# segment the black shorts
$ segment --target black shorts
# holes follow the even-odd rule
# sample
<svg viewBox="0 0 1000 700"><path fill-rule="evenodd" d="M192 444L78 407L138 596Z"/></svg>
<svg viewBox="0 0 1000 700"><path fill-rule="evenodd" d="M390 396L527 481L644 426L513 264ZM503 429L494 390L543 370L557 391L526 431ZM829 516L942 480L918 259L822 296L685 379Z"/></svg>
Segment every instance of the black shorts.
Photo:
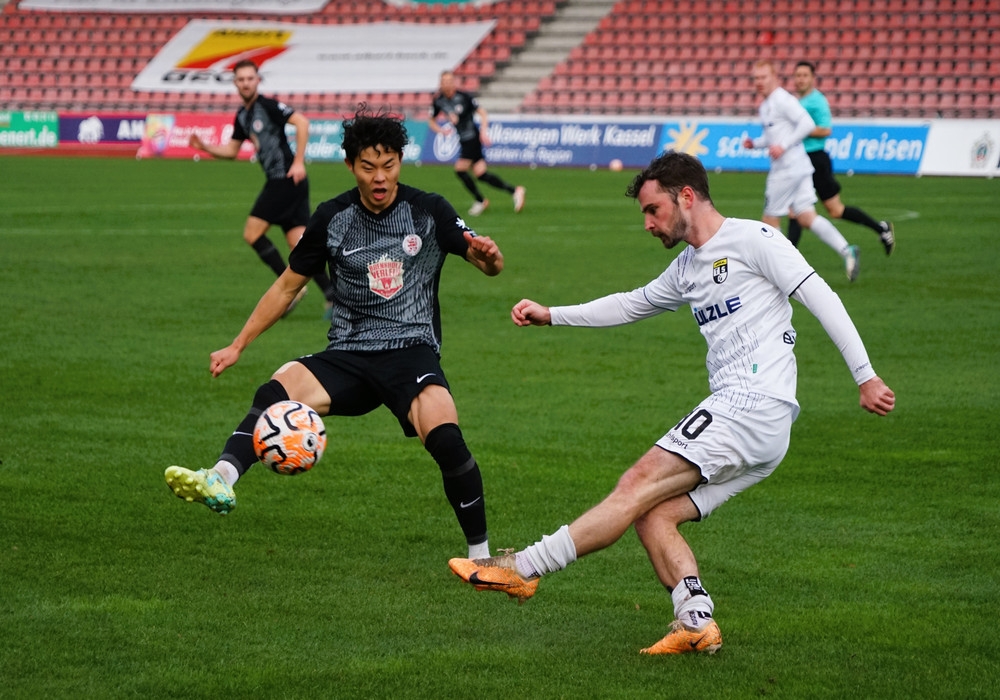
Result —
<svg viewBox="0 0 1000 700"><path fill-rule="evenodd" d="M828 154L824 149L807 153L814 167L813 179L814 187L820 200L825 201L837 195L841 190L841 186L834 176L832 162Z"/></svg>
<svg viewBox="0 0 1000 700"><path fill-rule="evenodd" d="M297 184L290 178L267 180L252 209L250 215L261 219L271 224L280 226L286 232L299 226L305 226L310 218L308 178Z"/></svg>
<svg viewBox="0 0 1000 700"><path fill-rule="evenodd" d="M474 163L485 159L480 139L478 138L460 142L460 150L459 159L467 159Z"/></svg>
<svg viewBox="0 0 1000 700"><path fill-rule="evenodd" d="M357 416L366 414L384 404L395 415L406 436L413 437L418 434L407 417L413 400L428 385L435 384L450 389L436 353L427 344L408 348L378 352L355 352L336 350L326 350L298 359L318 380L332 400L327 415Z"/></svg>

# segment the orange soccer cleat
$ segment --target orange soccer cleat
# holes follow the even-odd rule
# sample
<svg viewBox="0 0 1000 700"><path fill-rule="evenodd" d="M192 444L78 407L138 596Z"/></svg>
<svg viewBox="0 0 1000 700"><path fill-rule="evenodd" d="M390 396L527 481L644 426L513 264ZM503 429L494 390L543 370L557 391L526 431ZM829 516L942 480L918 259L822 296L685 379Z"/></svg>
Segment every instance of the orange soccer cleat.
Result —
<svg viewBox="0 0 1000 700"><path fill-rule="evenodd" d="M671 626L671 631L663 638L648 648L642 649L639 653L652 655L667 654L677 654L699 652L713 654L722 647L722 636L717 624L713 619L707 626L697 630L688 627L679 620L674 620Z"/></svg>
<svg viewBox="0 0 1000 700"><path fill-rule="evenodd" d="M515 559L513 553L500 556L475 560L456 558L449 560L449 566L454 573L480 591L491 590L505 592L510 598L517 598L520 605L535 594L538 586L538 578L526 579L519 574L515 566Z"/></svg>

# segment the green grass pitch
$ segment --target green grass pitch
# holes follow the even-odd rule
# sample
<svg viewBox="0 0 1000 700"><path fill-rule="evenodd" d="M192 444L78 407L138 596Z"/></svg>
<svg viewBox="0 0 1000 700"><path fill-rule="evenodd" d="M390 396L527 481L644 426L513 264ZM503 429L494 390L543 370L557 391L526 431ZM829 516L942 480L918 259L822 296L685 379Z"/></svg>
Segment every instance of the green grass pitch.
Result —
<svg viewBox="0 0 1000 700"><path fill-rule="evenodd" d="M260 384L284 361L324 347L322 300L315 287L296 312L262 337L218 380L208 373L208 354L230 342L273 276L241 239L242 223L263 179L258 166L245 163L2 157L0 213L0 697L474 698L994 698L1000 683L1000 478L1000 236L1000 191L995 180L844 176L843 200L897 223L898 251L887 259L873 232L837 221L849 240L862 246L860 280L848 284L838 258L807 231L800 249L843 299L861 332L877 371L897 393L897 410L884 420L862 412L848 369L814 317L797 304L800 415L785 462L770 479L730 501L707 521L686 527L726 643L715 657L644 658L636 652L665 634L673 610L632 531L614 546L544 580L535 598L520 607L500 595L476 593L448 572L447 559L466 551L432 460L383 409L363 418L326 420L330 440L325 458L307 475L283 478L258 466L238 485L239 508L227 518L174 498L162 480L165 466L210 466ZM707 393L704 344L687 309L626 327L603 330L516 328L508 311L522 297L563 305L638 286L657 276L675 255L644 232L636 205L623 194L630 172L493 168L528 189L527 207L515 217L508 196L490 190L492 206L474 225L500 242L507 270L492 280L453 258L442 276L445 368L453 385L466 439L484 470L493 547L522 547L568 522L611 490L621 472ZM726 215L757 218L763 202L763 174L711 174L715 204ZM402 181L446 195L462 213L470 200L449 168L405 166ZM313 206L354 184L342 164L311 165Z"/></svg>

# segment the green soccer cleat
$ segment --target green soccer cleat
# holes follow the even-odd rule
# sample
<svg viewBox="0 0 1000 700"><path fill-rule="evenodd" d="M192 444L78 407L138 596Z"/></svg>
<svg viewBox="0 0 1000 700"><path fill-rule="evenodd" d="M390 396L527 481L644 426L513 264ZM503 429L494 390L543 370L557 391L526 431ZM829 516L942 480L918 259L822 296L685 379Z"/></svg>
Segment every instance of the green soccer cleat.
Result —
<svg viewBox="0 0 1000 700"><path fill-rule="evenodd" d="M846 274L850 282L854 282L858 277L860 269L860 248L856 245L850 245L847 250L844 258Z"/></svg>
<svg viewBox="0 0 1000 700"><path fill-rule="evenodd" d="M224 515L229 513L237 506L234 491L219 474L213 471L203 469L196 471L177 466L171 466L165 470L165 480L175 495L189 502L200 502L219 514Z"/></svg>

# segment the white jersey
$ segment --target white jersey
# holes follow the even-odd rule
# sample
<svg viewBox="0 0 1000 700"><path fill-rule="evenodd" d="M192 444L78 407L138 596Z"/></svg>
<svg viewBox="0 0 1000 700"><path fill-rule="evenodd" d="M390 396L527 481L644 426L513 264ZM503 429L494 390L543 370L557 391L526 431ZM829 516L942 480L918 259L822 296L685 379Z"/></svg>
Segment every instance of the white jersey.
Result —
<svg viewBox="0 0 1000 700"><path fill-rule="evenodd" d="M687 246L659 277L637 290L611 295L579 306L551 308L552 325L602 326L630 322L688 305L709 347L706 362L711 393L727 392L734 408L757 393L796 405L796 363L793 351L796 336L789 297L814 271L798 251L780 232L757 221L727 218L716 234L701 247Z"/></svg>
<svg viewBox="0 0 1000 700"><path fill-rule="evenodd" d="M759 114L764 128L763 135L753 140L755 148L766 148L772 145L779 145L786 150L781 157L771 161L769 178L779 179L804 177L813 173L814 169L802 142L815 127L815 122L797 98L781 87L777 87L759 106Z"/></svg>

